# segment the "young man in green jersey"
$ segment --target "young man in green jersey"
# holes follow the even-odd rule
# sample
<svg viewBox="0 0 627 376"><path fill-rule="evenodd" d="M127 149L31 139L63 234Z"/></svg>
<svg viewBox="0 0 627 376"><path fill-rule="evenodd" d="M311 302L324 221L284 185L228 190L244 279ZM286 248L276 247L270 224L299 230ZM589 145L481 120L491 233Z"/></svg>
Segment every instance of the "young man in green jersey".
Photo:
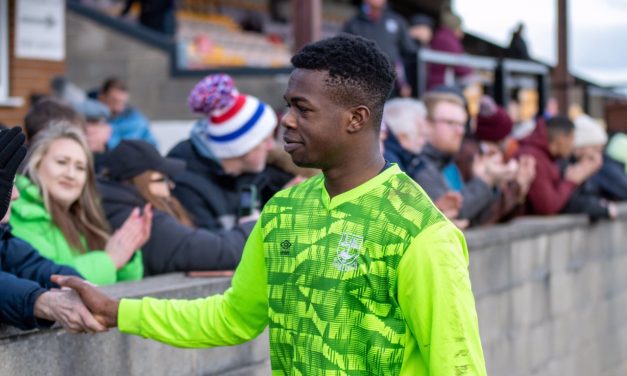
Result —
<svg viewBox="0 0 627 376"><path fill-rule="evenodd" d="M359 37L342 35L308 45L292 58L294 69L284 96L289 108L283 119L285 148L297 165L322 169L323 173L289 189L279 192L265 207L247 242L241 262L234 275L231 288L223 294L199 300L111 299L81 281L66 277L55 278L56 283L76 289L97 318L109 327L118 326L122 332L135 334L181 347L199 347L233 345L253 339L268 326L273 375L486 375L474 302L468 271L468 254L463 235L434 206L422 189L395 165L389 165L382 157L378 142L383 106L394 80L394 73L387 59L372 42Z"/></svg>

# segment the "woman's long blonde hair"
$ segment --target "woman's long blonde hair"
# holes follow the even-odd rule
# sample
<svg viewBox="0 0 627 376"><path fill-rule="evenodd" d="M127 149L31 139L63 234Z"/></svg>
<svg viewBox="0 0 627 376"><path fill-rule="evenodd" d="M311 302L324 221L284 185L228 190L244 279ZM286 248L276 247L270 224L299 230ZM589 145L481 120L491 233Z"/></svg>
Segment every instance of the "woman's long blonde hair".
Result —
<svg viewBox="0 0 627 376"><path fill-rule="evenodd" d="M110 230L101 206L101 201L96 186L96 180L93 157L84 136L78 127L67 121L61 121L52 124L46 129L38 133L29 149L29 156L27 157L26 174L39 188L46 208L50 214L53 224L59 228L71 248L80 253L84 253L90 250L100 250L104 248L109 238ZM87 158L85 185L77 201L71 204L67 210L50 196L46 188L42 183L38 173L38 168L53 142L61 139L70 139L80 145ZM86 244L81 241L84 236Z"/></svg>

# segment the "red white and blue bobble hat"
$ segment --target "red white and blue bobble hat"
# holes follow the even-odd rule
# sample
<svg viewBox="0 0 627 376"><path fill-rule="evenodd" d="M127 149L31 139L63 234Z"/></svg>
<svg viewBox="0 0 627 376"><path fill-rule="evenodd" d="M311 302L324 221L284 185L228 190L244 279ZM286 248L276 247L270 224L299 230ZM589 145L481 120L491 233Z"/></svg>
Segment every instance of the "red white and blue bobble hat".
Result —
<svg viewBox="0 0 627 376"><path fill-rule="evenodd" d="M225 74L208 75L196 85L189 95L188 104L191 110L206 116L205 129L200 130L201 139L217 158L223 159L240 157L252 150L271 134L277 125L277 116L272 108L255 97L239 93L231 77Z"/></svg>

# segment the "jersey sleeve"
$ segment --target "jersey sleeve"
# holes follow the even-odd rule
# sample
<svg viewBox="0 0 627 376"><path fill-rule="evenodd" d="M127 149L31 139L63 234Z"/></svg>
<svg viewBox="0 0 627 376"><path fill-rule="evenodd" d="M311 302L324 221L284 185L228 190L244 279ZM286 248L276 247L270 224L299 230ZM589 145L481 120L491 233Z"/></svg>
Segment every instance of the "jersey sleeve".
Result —
<svg viewBox="0 0 627 376"><path fill-rule="evenodd" d="M486 371L479 333L478 322L468 269L468 252L462 233L447 220L428 227L415 238L403 257L399 266L398 283L398 300L410 331L417 340L421 355L430 375L485 375Z"/></svg>
<svg viewBox="0 0 627 376"><path fill-rule="evenodd" d="M253 339L263 331L268 321L267 276L263 248L263 235L258 221L246 244L241 262L237 268L232 281L232 286L222 295L215 295L203 299L189 300L164 300L149 298L139 300L123 299L120 304L118 315L118 323L120 331L152 339L179 347L204 347L234 345Z"/></svg>

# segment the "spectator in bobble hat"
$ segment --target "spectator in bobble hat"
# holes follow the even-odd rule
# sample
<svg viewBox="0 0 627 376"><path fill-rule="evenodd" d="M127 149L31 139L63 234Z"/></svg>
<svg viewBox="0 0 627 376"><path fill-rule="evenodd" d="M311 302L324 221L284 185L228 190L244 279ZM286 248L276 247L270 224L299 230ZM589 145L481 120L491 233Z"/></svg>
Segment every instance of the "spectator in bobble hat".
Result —
<svg viewBox="0 0 627 376"><path fill-rule="evenodd" d="M609 200L620 199L620 188L621 182L620 175L616 170L616 165L606 157L604 158L603 151L608 140L607 133L597 121L585 114L580 114L574 120L575 125L573 154L570 158L562 162L562 171L580 162L587 162L594 167L595 172L590 178L583 181L569 200L564 210L565 213L581 213L588 214L591 219L608 218L616 218L617 210L615 204Z"/></svg>
<svg viewBox="0 0 627 376"><path fill-rule="evenodd" d="M172 183L170 179L185 169L185 163L180 160L162 157L152 145L140 140L124 140L108 154L104 164L106 179L99 180L99 187L106 216L113 229L120 228L125 220L135 207L140 207L151 204L154 209L151 236L142 248L145 274L152 275L178 271L234 269L240 260L245 241L253 227L253 222L228 230L212 231L194 228L189 216L176 198L171 196Z"/></svg>
<svg viewBox="0 0 627 376"><path fill-rule="evenodd" d="M194 125L190 138L178 144L170 152L168 156L186 161L187 165L186 171L174 177L176 185L173 194L191 214L196 226L210 230L231 229L237 224L254 218L260 207L288 182L292 176L272 167L266 167L267 156L274 144L273 133L277 125L277 118L272 108L255 97L239 93L231 77L224 74L217 74L206 77L195 86L188 99L190 109L205 116Z"/></svg>
<svg viewBox="0 0 627 376"><path fill-rule="evenodd" d="M598 186L603 197L612 200L623 201L627 201L627 135L623 133L618 133L611 137L604 155L603 164L599 173L592 178L592 181Z"/></svg>
<svg viewBox="0 0 627 376"><path fill-rule="evenodd" d="M473 164L479 159L490 159L496 162L489 167L502 172L505 177L498 185L499 197L473 224L483 225L497 223L511 218L519 211L535 175L535 159L530 156L523 156L516 160L511 158L517 149L517 145L511 136L513 122L505 110L497 105L491 97L485 95L480 102L479 112L476 119L476 128L474 137L470 137L465 141L461 151L456 158L456 164L460 167L460 171L465 180L470 179L473 173Z"/></svg>

